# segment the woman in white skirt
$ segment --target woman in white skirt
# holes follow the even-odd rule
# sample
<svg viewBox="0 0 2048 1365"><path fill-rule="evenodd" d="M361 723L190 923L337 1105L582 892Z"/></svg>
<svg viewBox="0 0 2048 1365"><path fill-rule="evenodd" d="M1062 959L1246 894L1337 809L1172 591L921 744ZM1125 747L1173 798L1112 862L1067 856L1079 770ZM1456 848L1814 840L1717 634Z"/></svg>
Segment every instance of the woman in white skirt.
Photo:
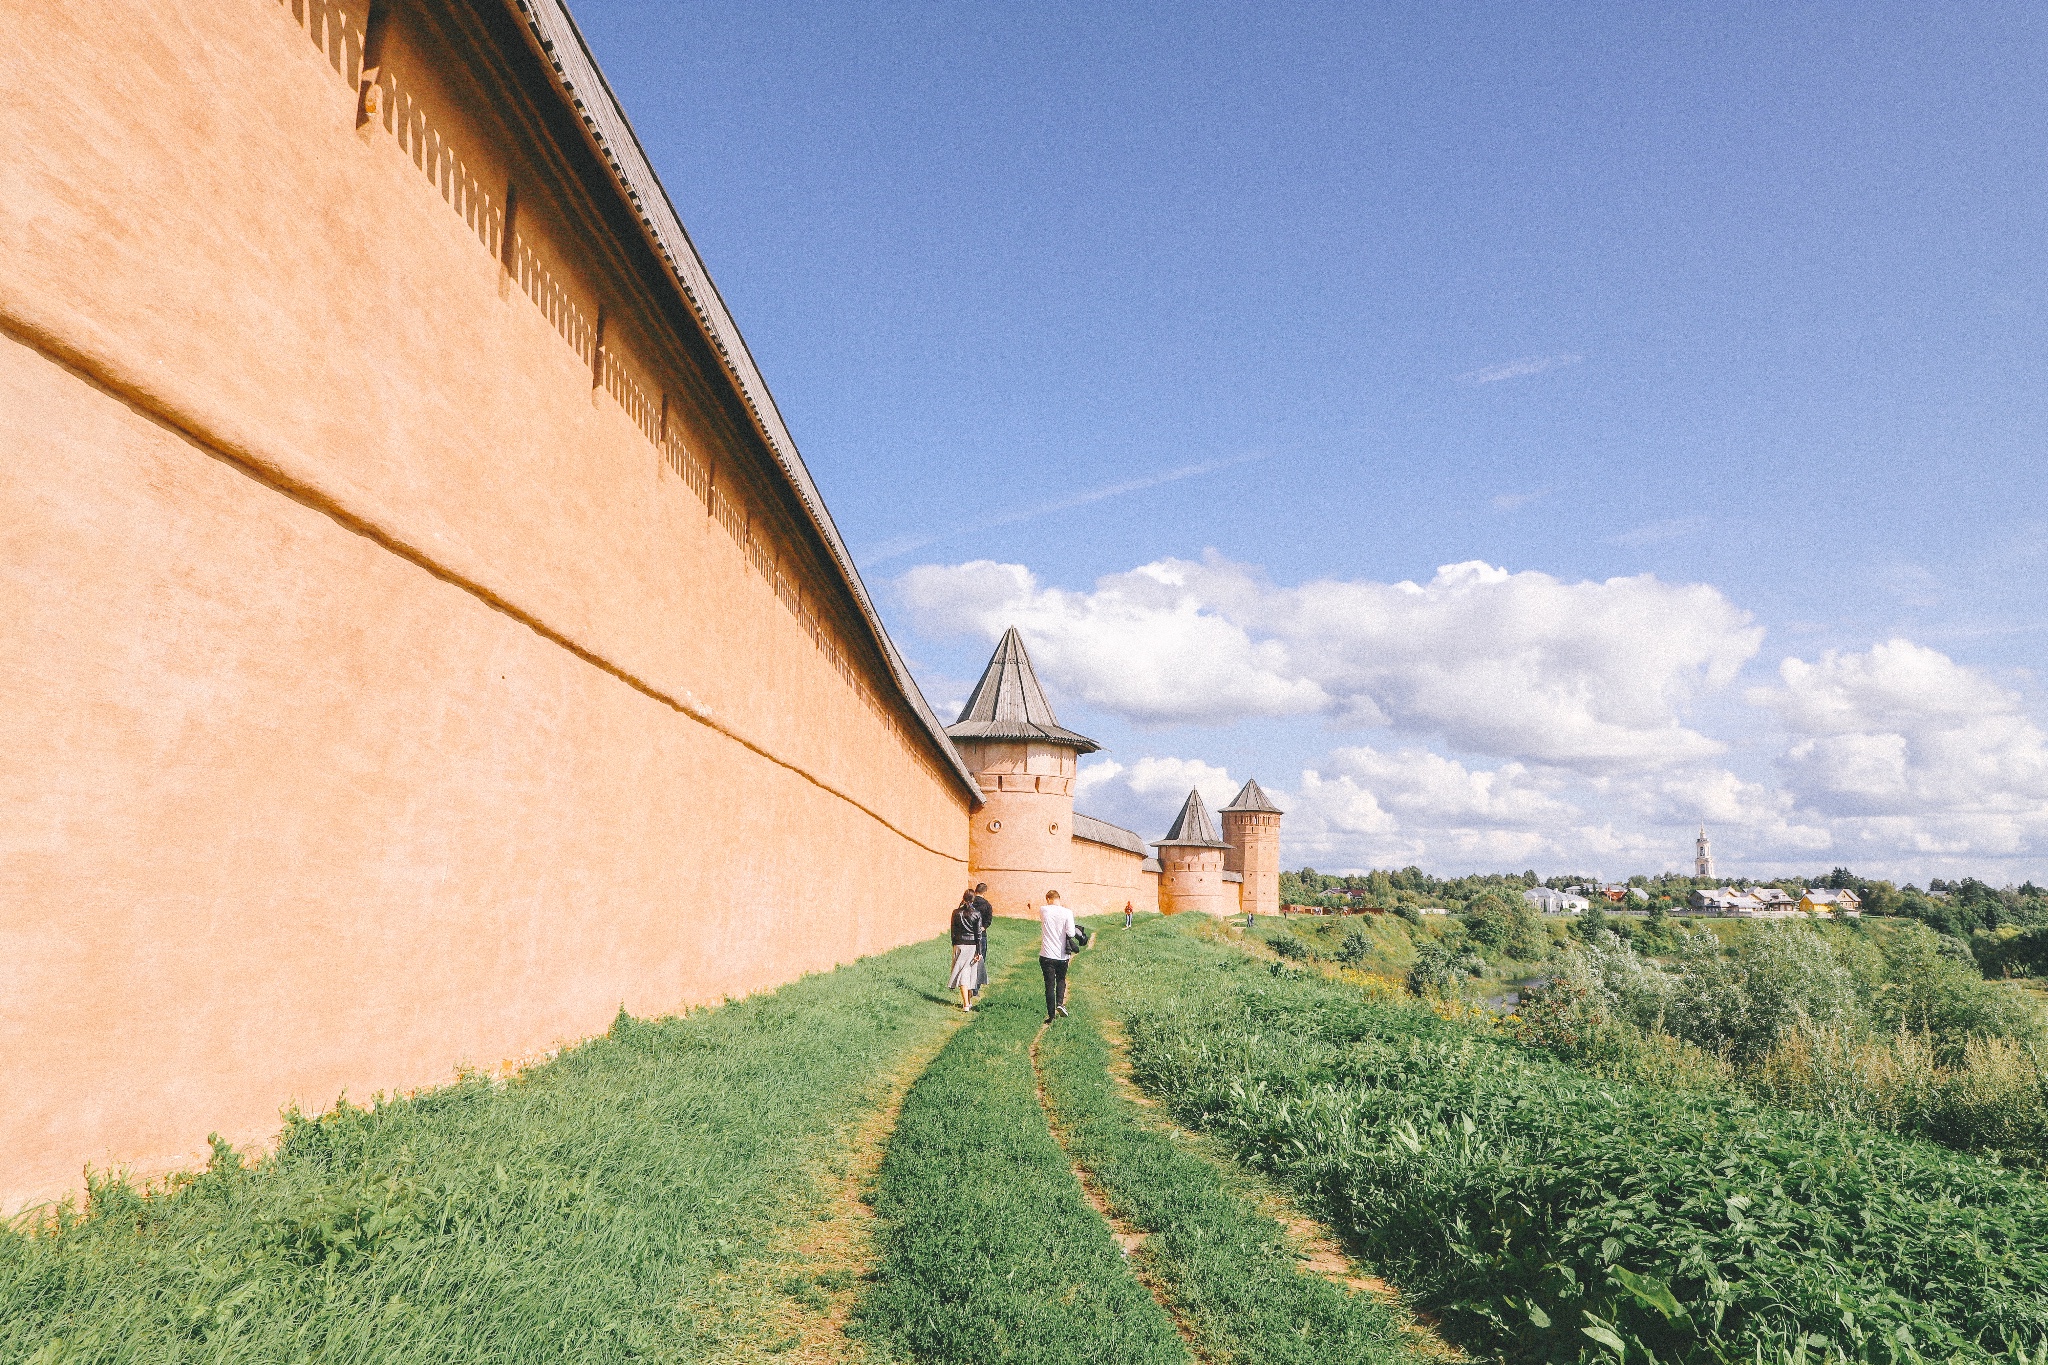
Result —
<svg viewBox="0 0 2048 1365"><path fill-rule="evenodd" d="M963 1011L972 1012L969 994L977 985L978 967L982 959L979 943L981 930L981 919L974 892L971 887L963 895L951 918L950 935L953 952L953 964L948 986L958 990Z"/></svg>

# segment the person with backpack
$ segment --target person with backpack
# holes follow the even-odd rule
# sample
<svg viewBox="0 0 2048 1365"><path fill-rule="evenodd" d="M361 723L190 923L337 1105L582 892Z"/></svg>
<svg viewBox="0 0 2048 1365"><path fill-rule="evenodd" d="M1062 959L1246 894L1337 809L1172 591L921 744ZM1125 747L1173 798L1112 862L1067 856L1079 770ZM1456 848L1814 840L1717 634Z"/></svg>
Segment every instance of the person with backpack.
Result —
<svg viewBox="0 0 2048 1365"><path fill-rule="evenodd" d="M971 888L964 892L959 904L952 913L950 925L950 939L953 950L953 964L948 987L959 989L962 1012L973 1012L970 997L982 959L980 944L984 941L985 925L976 906L975 893Z"/></svg>
<svg viewBox="0 0 2048 1365"><path fill-rule="evenodd" d="M1087 930L1077 925L1071 912L1062 904L1058 890L1047 890L1041 913L1041 942L1040 961L1046 1000L1046 1022L1049 1026L1056 1017L1066 1017L1067 971L1072 954L1087 946L1090 936Z"/></svg>
<svg viewBox="0 0 2048 1365"><path fill-rule="evenodd" d="M988 931L993 919L993 909L991 903L986 899L987 883L977 883L974 888L974 905L980 917L980 929L977 939L977 977L973 992L977 1001L989 982L988 954Z"/></svg>

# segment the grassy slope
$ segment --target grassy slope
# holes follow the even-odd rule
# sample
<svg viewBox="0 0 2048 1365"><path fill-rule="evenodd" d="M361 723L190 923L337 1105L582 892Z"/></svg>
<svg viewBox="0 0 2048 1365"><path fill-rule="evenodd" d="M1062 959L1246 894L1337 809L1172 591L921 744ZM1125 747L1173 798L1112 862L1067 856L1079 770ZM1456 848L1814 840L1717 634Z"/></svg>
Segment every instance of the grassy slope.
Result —
<svg viewBox="0 0 2048 1365"><path fill-rule="evenodd" d="M1115 1214L1151 1235L1137 1254L1156 1283L1161 1285L1206 1357L1244 1362L1364 1362L1408 1359L1399 1324L1389 1310L1364 1293L1348 1294L1322 1277L1301 1273L1280 1224L1256 1210L1209 1159L1184 1149L1166 1130L1141 1118L1138 1107L1118 1092L1110 1073L1111 1051L1095 1020L1111 983L1133 986L1132 965L1155 955L1170 958L1185 939L1165 934L1155 922L1126 936L1120 928L1107 928L1076 971L1088 984L1073 993L1072 1018L1047 1030L1038 1052L1046 1090L1071 1154L1097 1180Z"/></svg>
<svg viewBox="0 0 2048 1365"><path fill-rule="evenodd" d="M1226 949L1188 939L1179 980L1178 1000L1158 992L1131 1024L1135 1070L1184 1120L1222 1134L1243 1156L1288 1178L1475 1347L1527 1359L1569 1359L1603 1350L1587 1327L1653 1343L1661 1359L1777 1358L1801 1332L1821 1334L1858 1360L1918 1359L1919 1346L1942 1358L1995 1359L2008 1338L2030 1350L2048 1331L2048 1188L1967 1156L1737 1099L1606 1084L1469 1028L1302 973L1265 969Z"/></svg>
<svg viewBox="0 0 2048 1365"><path fill-rule="evenodd" d="M1048 1365L1131 1365L1186 1361L1186 1350L1165 1314L1130 1273L1106 1225L1088 1204L1038 1102L1029 1050L1042 1018L1043 999L1036 967L1026 959L1009 977L993 982L976 1021L956 1034L907 1095L883 1164L875 1207L884 1224L881 1274L859 1311L856 1330L883 1348L915 1360L971 1362L1044 1362Z"/></svg>
<svg viewBox="0 0 2048 1365"><path fill-rule="evenodd" d="M843 1135L874 1110L902 1059L934 1045L953 1019L942 1003L948 949L939 941L907 948L711 1011L651 1023L622 1018L614 1030L500 1087L479 1081L295 1125L276 1155L246 1170L233 1161L169 1194L146 1198L121 1184L98 1189L87 1215L51 1235L0 1234L0 1360L76 1361L597 1361L727 1359L774 1308L778 1230L810 1215L815 1173L832 1162ZM997 928L997 942L1014 952L1031 927Z"/></svg>

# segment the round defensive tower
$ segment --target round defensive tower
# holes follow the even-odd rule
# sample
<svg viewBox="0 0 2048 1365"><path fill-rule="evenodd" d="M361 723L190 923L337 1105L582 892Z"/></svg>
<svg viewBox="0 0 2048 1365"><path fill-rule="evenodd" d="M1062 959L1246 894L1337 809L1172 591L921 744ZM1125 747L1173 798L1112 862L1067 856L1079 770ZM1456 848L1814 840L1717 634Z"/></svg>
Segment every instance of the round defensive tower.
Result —
<svg viewBox="0 0 2048 1365"><path fill-rule="evenodd" d="M1237 898L1228 894L1223 878L1225 856L1231 847L1217 837L1211 818L1198 790L1193 790L1163 840L1154 841L1161 867L1159 890L1160 910L1165 914L1199 911L1225 916L1238 909Z"/></svg>
<svg viewBox="0 0 2048 1365"><path fill-rule="evenodd" d="M1249 779L1231 803L1220 811L1223 838L1230 846L1224 856L1224 869L1242 875L1241 909L1261 914L1279 914L1279 839L1281 810L1270 801L1255 779Z"/></svg>
<svg viewBox="0 0 2048 1365"><path fill-rule="evenodd" d="M1048 890L1059 890L1063 900L1071 899L1073 796L1078 756L1099 749L1097 742L1058 725L1017 630L1007 630L956 723L945 731L981 787L985 802L970 823L970 880L988 883L987 897L998 914L1035 918Z"/></svg>

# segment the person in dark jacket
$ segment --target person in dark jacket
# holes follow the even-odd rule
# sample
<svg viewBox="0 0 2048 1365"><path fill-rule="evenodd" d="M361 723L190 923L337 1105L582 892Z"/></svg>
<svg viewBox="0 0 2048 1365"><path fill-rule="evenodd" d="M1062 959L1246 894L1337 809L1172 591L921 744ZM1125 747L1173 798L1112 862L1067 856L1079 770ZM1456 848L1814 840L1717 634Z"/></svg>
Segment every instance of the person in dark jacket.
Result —
<svg viewBox="0 0 2048 1365"><path fill-rule="evenodd" d="M985 931L984 924L975 903L975 893L970 889L964 892L959 904L952 913L950 925L950 938L953 950L953 965L948 987L958 988L963 1012L973 1012L970 997L983 956L978 945Z"/></svg>
<svg viewBox="0 0 2048 1365"><path fill-rule="evenodd" d="M993 909L985 894L987 890L987 883L977 883L974 888L974 905L980 917L981 928L977 937L977 950L979 957L977 965L977 978L973 994L977 1000L988 984L989 976L987 957L988 947L988 931L993 919Z"/></svg>

